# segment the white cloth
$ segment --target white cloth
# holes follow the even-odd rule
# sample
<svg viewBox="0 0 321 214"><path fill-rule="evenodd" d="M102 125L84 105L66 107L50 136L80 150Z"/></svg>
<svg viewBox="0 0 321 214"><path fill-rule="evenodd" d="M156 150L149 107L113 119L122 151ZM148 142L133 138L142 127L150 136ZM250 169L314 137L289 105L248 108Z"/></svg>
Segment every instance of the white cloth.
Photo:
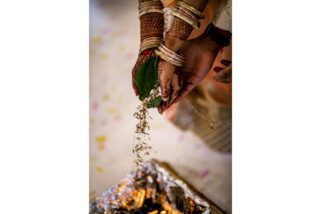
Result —
<svg viewBox="0 0 321 214"><path fill-rule="evenodd" d="M231 0L222 0L222 1L219 7L212 20L212 23L217 27L223 30L225 30L231 32L232 32L232 9Z"/></svg>
<svg viewBox="0 0 321 214"><path fill-rule="evenodd" d="M172 25L174 18L173 14L172 14L175 9L175 8L164 7L163 9L164 13L164 35L163 37L165 40L166 34L170 29Z"/></svg>

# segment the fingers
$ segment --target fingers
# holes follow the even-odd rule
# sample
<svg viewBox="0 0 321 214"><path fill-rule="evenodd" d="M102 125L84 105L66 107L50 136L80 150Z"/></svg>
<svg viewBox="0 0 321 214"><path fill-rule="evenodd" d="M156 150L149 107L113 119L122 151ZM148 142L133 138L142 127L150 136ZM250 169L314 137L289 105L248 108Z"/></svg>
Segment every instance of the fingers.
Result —
<svg viewBox="0 0 321 214"><path fill-rule="evenodd" d="M139 94L139 90L135 82L135 76L139 67L151 57L155 56L154 53L147 50L145 52L140 55L139 56L134 67L132 71L132 87L134 91L136 96L140 95Z"/></svg>
<svg viewBox="0 0 321 214"><path fill-rule="evenodd" d="M139 94L139 91L137 86L135 82L135 76L138 69L140 65L144 62L144 58L146 58L142 55L140 55L137 60L135 66L134 64L134 68L132 70L132 86L136 96L140 95Z"/></svg>
<svg viewBox="0 0 321 214"><path fill-rule="evenodd" d="M159 113L161 114L168 109L168 102L162 102L157 108Z"/></svg>
<svg viewBox="0 0 321 214"><path fill-rule="evenodd" d="M170 92L172 92L170 102L169 100L170 105L175 101L178 96L180 92L180 88L181 88L179 84L178 77L178 75L177 74L173 74L173 77L171 83L171 87L172 91Z"/></svg>
<svg viewBox="0 0 321 214"><path fill-rule="evenodd" d="M134 90L136 96L138 96L139 95L139 91L136 84L134 80L134 77L132 81L132 86Z"/></svg>
<svg viewBox="0 0 321 214"><path fill-rule="evenodd" d="M196 86L193 82L187 82L181 93L181 97L184 97L192 91Z"/></svg>
<svg viewBox="0 0 321 214"><path fill-rule="evenodd" d="M180 97L182 97L182 98L192 91L201 81L203 79L195 75L186 75L185 80L184 78L184 82L183 89L182 89ZM183 71L182 74L185 74Z"/></svg>
<svg viewBox="0 0 321 214"><path fill-rule="evenodd" d="M215 77L215 80L218 82L227 83L231 83L232 81L232 64L231 64L225 68L220 70Z"/></svg>
<svg viewBox="0 0 321 214"><path fill-rule="evenodd" d="M136 63L132 71L132 86L136 96L138 96L139 92L138 88L135 82L135 77L137 70L137 66L138 68L137 64L138 63Z"/></svg>
<svg viewBox="0 0 321 214"><path fill-rule="evenodd" d="M176 68L176 71L173 76L171 84L171 93L170 100L166 102L163 102L159 105L158 110L160 114L161 114L169 108L180 100L181 96L181 91L183 84L183 80L182 75L179 75L179 68Z"/></svg>
<svg viewBox="0 0 321 214"><path fill-rule="evenodd" d="M161 114L174 104L178 99L180 94L180 89L181 89L178 78L177 74L174 74L173 77L171 84L171 94L170 99L166 102L162 102L160 106L158 108L159 113L161 113Z"/></svg>
<svg viewBox="0 0 321 214"><path fill-rule="evenodd" d="M163 101L166 102L169 100L170 96L170 88L175 68L174 66L167 62L162 60L161 59L158 65L158 76L161 88L161 92Z"/></svg>
<svg viewBox="0 0 321 214"><path fill-rule="evenodd" d="M232 81L232 62L229 60L223 59L222 61L221 59L221 64L228 67L222 68L224 67L215 67L214 70L217 73L214 79L218 82L225 83L231 83Z"/></svg>

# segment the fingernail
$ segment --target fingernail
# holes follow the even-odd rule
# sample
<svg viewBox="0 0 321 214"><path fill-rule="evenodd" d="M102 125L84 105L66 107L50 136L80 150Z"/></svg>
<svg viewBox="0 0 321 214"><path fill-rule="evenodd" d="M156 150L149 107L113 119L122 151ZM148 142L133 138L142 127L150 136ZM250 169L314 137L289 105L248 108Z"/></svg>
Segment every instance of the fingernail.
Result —
<svg viewBox="0 0 321 214"><path fill-rule="evenodd" d="M165 89L164 89L162 94L162 98L164 102L168 101L169 97L169 94L167 90Z"/></svg>
<svg viewBox="0 0 321 214"><path fill-rule="evenodd" d="M166 102L170 99L168 97L164 97L162 98L164 102Z"/></svg>
<svg viewBox="0 0 321 214"><path fill-rule="evenodd" d="M218 67L214 67L214 71L217 73L224 69L225 68Z"/></svg>
<svg viewBox="0 0 321 214"><path fill-rule="evenodd" d="M221 60L221 63L226 66L230 65L231 63L231 61L229 60Z"/></svg>

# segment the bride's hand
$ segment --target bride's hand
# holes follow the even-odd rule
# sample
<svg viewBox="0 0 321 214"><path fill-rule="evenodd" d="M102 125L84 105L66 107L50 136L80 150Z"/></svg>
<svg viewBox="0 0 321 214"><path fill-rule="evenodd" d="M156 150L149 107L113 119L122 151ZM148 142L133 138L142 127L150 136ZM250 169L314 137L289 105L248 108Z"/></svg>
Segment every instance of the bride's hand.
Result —
<svg viewBox="0 0 321 214"><path fill-rule="evenodd" d="M176 67L169 63L161 59L160 60L158 66L158 75L159 81L161 88L163 102L169 102L175 99L179 94L182 85L179 80L177 73L175 71Z"/></svg>
<svg viewBox="0 0 321 214"><path fill-rule="evenodd" d="M185 62L183 67L177 67L175 72L171 73L178 75L178 82L183 82L182 87L178 94L171 100L166 102L162 102L158 109L160 113L164 112L164 111L181 98L185 96L193 89L203 80L210 70L212 66L217 54L222 46L205 36L201 36L195 39L186 41L180 52L181 55L185 57Z"/></svg>
<svg viewBox="0 0 321 214"><path fill-rule="evenodd" d="M155 57L156 56L154 51L153 49L149 49L144 51L138 56L138 58L135 64L133 69L132 70L132 86L136 96L138 96L139 92L138 88L135 82L135 76L139 67L145 62L149 60L151 57Z"/></svg>

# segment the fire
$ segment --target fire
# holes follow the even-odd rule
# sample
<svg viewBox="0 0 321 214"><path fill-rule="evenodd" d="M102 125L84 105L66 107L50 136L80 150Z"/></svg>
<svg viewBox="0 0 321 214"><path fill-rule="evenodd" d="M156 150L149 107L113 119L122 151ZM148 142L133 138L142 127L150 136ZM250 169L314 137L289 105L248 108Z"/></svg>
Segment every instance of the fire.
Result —
<svg viewBox="0 0 321 214"><path fill-rule="evenodd" d="M146 163L140 170L130 173L125 179L121 180L118 184L106 191L91 204L90 214L114 214L135 213L158 214L190 214L211 213L220 214L224 213L217 208L217 212L207 212L212 209L208 203L195 195L191 191L182 181L174 177L158 165L154 163Z"/></svg>

